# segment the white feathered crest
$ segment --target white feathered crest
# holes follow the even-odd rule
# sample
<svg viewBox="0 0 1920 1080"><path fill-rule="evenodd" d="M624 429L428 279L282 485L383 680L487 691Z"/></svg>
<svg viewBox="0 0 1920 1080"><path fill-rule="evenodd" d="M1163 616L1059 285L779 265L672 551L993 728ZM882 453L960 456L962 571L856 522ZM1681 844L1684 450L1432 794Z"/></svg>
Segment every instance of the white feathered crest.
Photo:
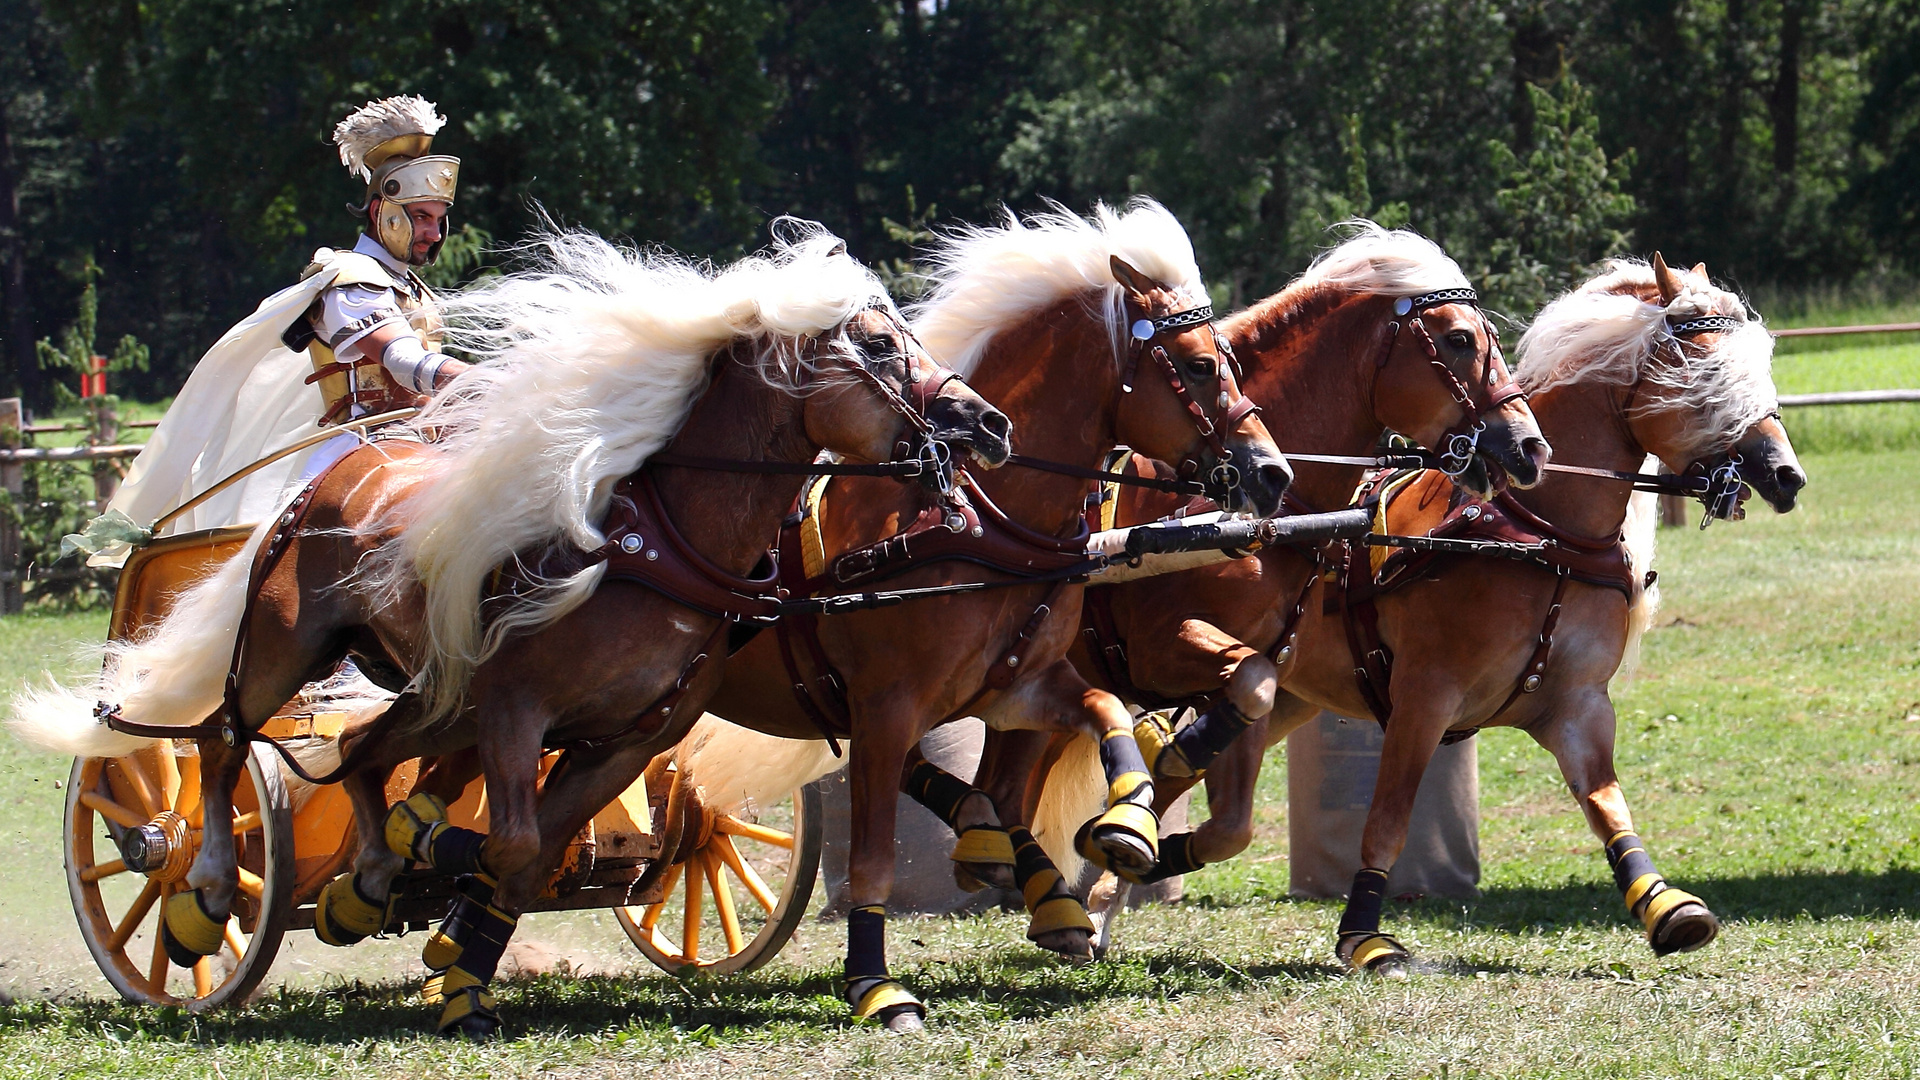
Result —
<svg viewBox="0 0 1920 1080"><path fill-rule="evenodd" d="M404 95L369 102L336 125L332 137L338 148L341 161L351 173L366 181L372 178L366 162L366 155L388 140L410 135L434 135L446 124L446 118L437 114L435 104L418 96Z"/></svg>

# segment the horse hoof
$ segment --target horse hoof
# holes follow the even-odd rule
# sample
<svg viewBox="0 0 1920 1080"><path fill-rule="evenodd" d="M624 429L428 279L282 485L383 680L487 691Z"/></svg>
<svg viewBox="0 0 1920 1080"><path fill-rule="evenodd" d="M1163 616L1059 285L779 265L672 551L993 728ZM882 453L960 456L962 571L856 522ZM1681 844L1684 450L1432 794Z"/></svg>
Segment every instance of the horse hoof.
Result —
<svg viewBox="0 0 1920 1080"><path fill-rule="evenodd" d="M1718 920L1703 903L1688 902L1675 909L1663 920L1650 940L1651 949L1658 956L1691 951L1704 947L1716 938L1720 928Z"/></svg>
<svg viewBox="0 0 1920 1080"><path fill-rule="evenodd" d="M1408 955L1386 957L1376 961L1367 970L1380 979L1391 981L1404 981L1410 978L1411 970Z"/></svg>
<svg viewBox="0 0 1920 1080"><path fill-rule="evenodd" d="M875 1017L889 1034L904 1035L924 1032L925 1028L923 1008L916 1004L901 1004L880 1010Z"/></svg>
<svg viewBox="0 0 1920 1080"><path fill-rule="evenodd" d="M1157 864L1157 855L1146 838L1133 830L1122 827L1095 828L1092 835L1093 842L1105 856L1104 867L1122 876L1141 877L1151 872Z"/></svg>
<svg viewBox="0 0 1920 1080"><path fill-rule="evenodd" d="M1058 955L1071 962L1084 963L1095 959L1093 944L1094 933L1081 929L1063 929L1039 934L1032 938L1035 945Z"/></svg>
<svg viewBox="0 0 1920 1080"><path fill-rule="evenodd" d="M956 885L966 892L978 892L988 888L1015 891L1017 887L1012 867L1000 864L954 862L953 867Z"/></svg>
<svg viewBox="0 0 1920 1080"><path fill-rule="evenodd" d="M474 1042L485 1042L495 1036L500 1026L499 1017L481 1013L472 1013L440 1029L440 1036L451 1039L458 1038Z"/></svg>

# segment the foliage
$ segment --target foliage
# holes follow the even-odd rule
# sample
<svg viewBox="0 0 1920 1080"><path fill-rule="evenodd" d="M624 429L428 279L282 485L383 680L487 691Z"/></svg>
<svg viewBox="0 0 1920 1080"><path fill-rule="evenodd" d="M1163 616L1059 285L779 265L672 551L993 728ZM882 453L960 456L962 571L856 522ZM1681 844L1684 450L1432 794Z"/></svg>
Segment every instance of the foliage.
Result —
<svg viewBox="0 0 1920 1080"><path fill-rule="evenodd" d="M1621 190L1631 154L1610 159L1597 140L1599 126L1590 94L1571 76L1562 78L1554 91L1526 85L1533 112L1534 143L1523 159L1506 141L1495 139L1489 145L1493 166L1507 181L1496 194L1501 226L1488 251L1490 268L1481 274L1490 307L1523 318L1589 275L1600 260L1629 249L1629 237L1622 227L1636 209L1635 199Z"/></svg>

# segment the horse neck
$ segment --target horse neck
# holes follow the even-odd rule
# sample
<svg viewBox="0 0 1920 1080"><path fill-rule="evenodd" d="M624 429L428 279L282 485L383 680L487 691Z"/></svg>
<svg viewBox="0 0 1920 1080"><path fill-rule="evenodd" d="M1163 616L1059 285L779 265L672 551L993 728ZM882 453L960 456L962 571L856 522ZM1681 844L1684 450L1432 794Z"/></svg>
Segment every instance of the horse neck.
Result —
<svg viewBox="0 0 1920 1080"><path fill-rule="evenodd" d="M1110 333L1088 305L1075 298L1046 311L995 337L967 382L1009 417L1022 454L1092 468L1116 445L1114 417L1120 386ZM1088 482L1039 470L1012 467L974 473L976 482L1009 517L1032 530L1063 536L1078 528Z"/></svg>
<svg viewBox="0 0 1920 1080"><path fill-rule="evenodd" d="M1368 396L1383 325L1370 297L1321 293L1295 298L1285 292L1230 321L1226 329L1245 370L1242 391L1261 407L1264 422L1283 452L1357 456L1371 455L1383 431ZM1364 467L1297 461L1291 493L1316 509L1327 510L1347 505L1364 472Z"/></svg>
<svg viewBox="0 0 1920 1080"><path fill-rule="evenodd" d="M1621 471L1638 471L1646 454L1628 432L1618 395L1611 387L1591 382L1550 386L1531 394L1530 404L1541 431L1553 447L1555 463ZM1630 486L1622 482L1560 474L1531 490L1513 490L1513 497L1529 510L1561 528L1582 537L1602 541L1613 539L1621 531L1631 493Z"/></svg>
<svg viewBox="0 0 1920 1080"><path fill-rule="evenodd" d="M714 563L738 575L748 574L773 542L780 521L795 501L804 477L669 467L655 470L657 490L673 524L694 549ZM745 346L736 345L715 359L713 379L670 445L670 450L691 455L749 461L810 462L820 449L806 438L798 398L766 383L753 369Z"/></svg>

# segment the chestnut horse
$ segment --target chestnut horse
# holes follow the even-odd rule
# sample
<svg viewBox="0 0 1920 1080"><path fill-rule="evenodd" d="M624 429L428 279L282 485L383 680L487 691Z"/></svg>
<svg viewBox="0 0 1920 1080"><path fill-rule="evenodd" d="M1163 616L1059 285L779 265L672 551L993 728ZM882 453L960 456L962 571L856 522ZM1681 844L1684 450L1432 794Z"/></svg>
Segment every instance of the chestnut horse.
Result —
<svg viewBox="0 0 1920 1080"><path fill-rule="evenodd" d="M1222 329L1246 367L1246 388L1297 454L1298 481L1288 499L1295 509L1328 510L1346 506L1361 467L1311 461L1312 455L1371 457L1384 430L1392 428L1428 446L1467 447L1452 461L1463 482L1485 484L1490 469L1533 483L1550 452L1504 366L1495 335L1458 266L1440 248L1417 234L1355 222L1355 234L1326 253L1285 290L1226 321ZM1208 704L1207 723L1190 728L1220 742L1271 708L1280 666L1286 663L1290 616L1313 574L1313 563L1292 549L1275 548L1212 567L1089 589L1087 627L1072 656L1088 680L1146 709L1195 700ZM1084 755L1087 747L1058 740L1048 749L1030 736L990 737L979 782L999 801L1036 806L1047 755ZM1178 754L1156 755L1156 809L1162 811L1208 754L1201 744L1179 748L1192 763L1179 771L1167 768ZM1115 526L1150 523L1178 507L1177 501L1155 493L1125 492L1119 497ZM1167 838L1154 878L1180 872L1191 860L1188 833ZM1035 832L1049 838L1074 825L1069 815L1045 819Z"/></svg>
<svg viewBox="0 0 1920 1080"><path fill-rule="evenodd" d="M322 892L315 932L342 945L381 930L392 878L412 859L498 883L489 896L463 898L428 953L443 962L441 1032L485 1036L499 1024L486 986L518 916L544 886L572 836L698 717L723 668L730 589L744 605L763 583L747 579L803 482L794 469L825 449L873 463L917 442L949 442L997 463L1007 455L1008 420L920 349L876 279L817 226L797 225L773 250L714 274L664 255L624 252L584 233L548 238L545 265L461 296L450 307L471 326L467 343L482 358L415 425L436 442L388 441L354 451L257 531L247 551L188 594L151 635L111 651L102 685L20 703L26 734L51 730L64 746L92 754L125 754L132 740L97 726L92 702L113 701L118 724L191 728L211 713L240 738L347 655L376 680L406 690L382 716L357 718L340 741L360 841L354 867ZM235 887L230 795L244 756L217 737L202 737L206 842L166 923L168 947L187 959L217 950ZM420 794L388 811L383 784L398 762L477 746L488 788L490 835L447 826L442 803ZM644 548L694 572L664 585L610 571L608 563ZM648 463L664 447L788 471L718 471ZM545 746L570 748L537 788Z"/></svg>
<svg viewBox="0 0 1920 1080"><path fill-rule="evenodd" d="M709 709L739 725L790 739L821 739L823 725L851 738L850 941L846 996L854 1011L898 1030L919 1027L923 1006L887 972L884 954L884 908L893 883L895 804L904 785L966 835L957 854L979 879L1020 886L1033 912L1028 935L1047 948L1084 957L1092 929L1082 908L1024 830L1004 831L989 802L920 758L915 746L931 728L964 715L1043 730L1079 732L1100 741L1108 792L1090 840L1149 870L1158 838L1144 766L1132 744L1132 720L1119 699L1089 687L1064 657L1079 623L1080 583L1016 572L1006 552L1022 548L1084 570L1088 477L1119 441L1203 475L1239 474L1232 506L1265 515L1275 511L1291 475L1262 423L1241 397L1229 357L1221 353L1187 234L1166 210L1142 200L1121 215L1101 206L1089 221L1064 210L947 236L934 255L933 292L915 313L915 332L1015 420L1022 455L1064 465L1081 475L1011 467L973 475L963 490L973 513L1003 521L946 541L948 556L893 566L894 574L847 574L882 556L852 552L894 536L929 509L928 498L881 480L834 480L814 518L828 579L846 589L884 578L888 589L999 582L1003 587L819 619L816 648L766 632L735 656ZM782 752L769 741L738 732L681 758L693 782L710 791L742 761ZM833 766L826 752L807 751L761 793L772 796ZM805 683L817 722L794 691Z"/></svg>
<svg viewBox="0 0 1920 1080"><path fill-rule="evenodd" d="M1274 710L1223 754L1205 775L1211 819L1193 834L1193 866L1230 857L1249 843L1254 788L1263 752L1322 709L1364 718L1379 704L1390 711L1380 769L1363 837L1359 871L1340 928L1336 954L1347 964L1392 975L1406 972L1408 951L1378 926L1386 875L1404 845L1416 789L1442 737L1490 726L1521 727L1551 753L1604 850L1626 902L1657 955L1700 948L1717 934L1718 922L1702 901L1664 881L1636 836L1613 764L1615 717L1608 686L1651 618L1652 495L1629 516L1630 485L1618 479L1564 473L1529 491L1506 493L1490 503L1449 497L1443 478L1419 473L1396 488L1385 521L1392 532L1447 535L1440 518L1518 521L1524 534L1550 538L1564 554L1553 567L1477 554L1439 554L1402 569L1401 584L1374 595L1378 642L1389 660L1385 695L1363 693L1344 615L1321 601L1337 578L1323 578L1308 597ZM1624 259L1545 309L1522 338L1518 374L1543 429L1573 467L1627 473L1652 454L1675 473L1701 475L1733 467L1778 513L1790 511L1805 480L1780 421L1770 371L1772 338L1736 297L1711 285L1702 266L1676 274L1655 256L1654 265ZM1347 589L1367 588L1373 569L1362 551ZM1709 513L1738 517L1738 503L1727 498Z"/></svg>

